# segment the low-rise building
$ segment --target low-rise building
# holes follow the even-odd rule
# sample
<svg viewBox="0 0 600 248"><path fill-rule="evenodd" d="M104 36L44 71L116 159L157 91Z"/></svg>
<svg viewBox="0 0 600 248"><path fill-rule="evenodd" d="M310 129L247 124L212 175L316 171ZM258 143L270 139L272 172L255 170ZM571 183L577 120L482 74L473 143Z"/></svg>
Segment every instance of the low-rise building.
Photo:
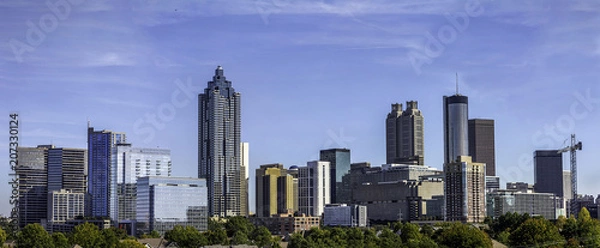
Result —
<svg viewBox="0 0 600 248"><path fill-rule="evenodd" d="M253 217L249 219L254 225L259 226L264 226L274 235L279 235L284 236L295 233L309 230L314 227L320 227L321 217L306 216L305 214L298 215L288 214L280 214L279 216L265 217Z"/></svg>
<svg viewBox="0 0 600 248"><path fill-rule="evenodd" d="M499 190L487 195L488 215L496 218L501 216L508 212L515 212L521 214L527 213L531 216L541 216L547 219L552 220L556 219L561 213L564 213L565 204L562 198L550 193L531 193L521 192L514 190Z"/></svg>
<svg viewBox="0 0 600 248"><path fill-rule="evenodd" d="M325 207L323 219L324 226L332 226L355 227L367 227L367 207L359 205L335 204L330 204Z"/></svg>

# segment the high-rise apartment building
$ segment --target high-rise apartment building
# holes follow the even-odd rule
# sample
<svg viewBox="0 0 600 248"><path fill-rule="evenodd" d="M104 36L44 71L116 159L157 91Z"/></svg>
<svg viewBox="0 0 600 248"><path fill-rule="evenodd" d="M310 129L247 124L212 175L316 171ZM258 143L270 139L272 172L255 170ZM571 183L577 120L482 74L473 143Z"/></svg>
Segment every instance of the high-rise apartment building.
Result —
<svg viewBox="0 0 600 248"><path fill-rule="evenodd" d="M486 176L495 176L495 145L494 124L494 120L490 119L468 119L469 154L475 162L484 163L486 164Z"/></svg>
<svg viewBox="0 0 600 248"><path fill-rule="evenodd" d="M445 180L445 188L444 192L445 198L446 221L458 221L472 223L476 223L483 222L486 215L485 168L485 164L472 162L471 156L459 156L456 162L453 162L444 164Z"/></svg>
<svg viewBox="0 0 600 248"><path fill-rule="evenodd" d="M170 150L166 149L152 148L140 148L132 147L131 144L117 144L115 156L117 157L116 162L116 177L117 193L112 195L111 201L118 202L116 210L111 213L111 218L116 221L135 220L136 216L137 188L137 179L146 176L171 176L172 166Z"/></svg>
<svg viewBox="0 0 600 248"><path fill-rule="evenodd" d="M457 94L456 95L443 97L444 103L444 110L443 114L444 122L444 149L445 163L450 163L455 161L460 156L468 156L469 153L468 148L468 97Z"/></svg>
<svg viewBox="0 0 600 248"><path fill-rule="evenodd" d="M36 147L17 147L18 157L18 162L15 173L17 174L19 181L18 187L19 195L19 202L18 206L19 210L19 227L22 228L28 224L37 223L41 223L43 219L47 219L48 190L47 183L48 179L47 170L47 149L54 146L40 146Z"/></svg>
<svg viewBox="0 0 600 248"><path fill-rule="evenodd" d="M406 110L403 110L402 104L392 104L392 109L386 119L386 160L388 164L394 163L413 164L424 165L424 119L418 107L417 101L408 101Z"/></svg>
<svg viewBox="0 0 600 248"><path fill-rule="evenodd" d="M538 150L534 152L534 191L537 193L551 193L564 198L563 183L563 168L562 153L559 153L558 150Z"/></svg>
<svg viewBox="0 0 600 248"><path fill-rule="evenodd" d="M218 66L212 79L203 93L199 94L198 121L198 178L206 178L208 191L209 212L211 216L239 216L242 212L241 208L242 204L241 196L242 192L241 180L242 176L241 167L240 151L241 117L241 95L233 89L231 81L226 80L222 67Z"/></svg>
<svg viewBox="0 0 600 248"><path fill-rule="evenodd" d="M330 173L329 162L325 161L312 161L307 163L307 167L300 167L298 172L299 184L299 193L298 197L299 203L299 212L311 216L320 216L323 214L325 205L330 203Z"/></svg>
<svg viewBox="0 0 600 248"><path fill-rule="evenodd" d="M117 156L115 156L117 144L126 143L126 135L123 133L117 133L105 130L97 131L92 127L88 127L88 189L91 199L90 209L92 217L115 217L118 205L114 198L117 192L117 174L116 170Z"/></svg>
<svg viewBox="0 0 600 248"><path fill-rule="evenodd" d="M248 188L249 190L249 166L250 168L249 159L249 142L242 142L241 147L241 153L240 157L241 161L241 167L240 171L242 172L241 177L241 198L240 216L249 216L249 203L248 199L249 195Z"/></svg>
<svg viewBox="0 0 600 248"><path fill-rule="evenodd" d="M326 161L330 163L330 199L332 203L349 203L350 200L349 195L340 194L343 192L343 188L342 179L344 175L349 174L350 170L351 161L350 150L346 149L334 148L335 149L320 150L320 157L319 161Z"/></svg>

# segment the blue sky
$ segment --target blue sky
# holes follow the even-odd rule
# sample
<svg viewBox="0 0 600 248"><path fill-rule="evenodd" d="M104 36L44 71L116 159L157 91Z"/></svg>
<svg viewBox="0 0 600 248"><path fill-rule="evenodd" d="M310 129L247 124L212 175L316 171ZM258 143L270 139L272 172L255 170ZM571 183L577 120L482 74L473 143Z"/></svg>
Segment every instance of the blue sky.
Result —
<svg viewBox="0 0 600 248"><path fill-rule="evenodd" d="M242 96L242 139L250 143L251 188L254 171L261 164L305 165L307 161L318 159L319 149L343 146L352 150L352 162L368 161L377 166L385 162L384 121L392 103L416 100L425 117L425 161L429 165L440 169L443 161L442 96L455 94L455 73L459 74L460 92L470 97L469 117L496 119L496 168L503 184L508 181L533 181L532 153L535 149L559 149L572 132L585 144L579 155L579 193L598 194L600 169L594 155L599 150L600 96L600 3L593 1L389 1L330 0L170 1L146 0L128 1L52 0L58 7L48 6L42 1L0 1L0 106L6 129L0 148L6 152L0 158L0 176L8 182L8 114L16 110L20 115L20 146L31 146L51 143L61 147L85 148L87 120L96 128L126 132L130 142L139 147L159 147L172 149L173 175L180 176L197 176L197 96L211 78L217 65L223 65L227 77ZM0 190L0 214L9 214L9 185Z"/></svg>

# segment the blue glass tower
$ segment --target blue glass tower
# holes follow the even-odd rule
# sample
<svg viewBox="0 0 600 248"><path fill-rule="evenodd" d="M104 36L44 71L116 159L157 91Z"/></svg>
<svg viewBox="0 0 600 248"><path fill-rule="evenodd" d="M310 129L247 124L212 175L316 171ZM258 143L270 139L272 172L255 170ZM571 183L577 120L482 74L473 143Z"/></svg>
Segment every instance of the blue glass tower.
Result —
<svg viewBox="0 0 600 248"><path fill-rule="evenodd" d="M112 156L116 151L116 144L126 143L126 137L124 133L115 133L107 130L95 131L93 127L88 127L88 192L91 198L90 207L90 212L93 217L110 217L116 221L116 215L117 202L112 200L117 191L116 156Z"/></svg>
<svg viewBox="0 0 600 248"><path fill-rule="evenodd" d="M351 161L350 156L350 150L346 149L334 148L335 149L321 150L320 153L320 161L326 161L330 162L330 195L331 203L349 203L350 197L344 190L342 183L342 177L350 172Z"/></svg>

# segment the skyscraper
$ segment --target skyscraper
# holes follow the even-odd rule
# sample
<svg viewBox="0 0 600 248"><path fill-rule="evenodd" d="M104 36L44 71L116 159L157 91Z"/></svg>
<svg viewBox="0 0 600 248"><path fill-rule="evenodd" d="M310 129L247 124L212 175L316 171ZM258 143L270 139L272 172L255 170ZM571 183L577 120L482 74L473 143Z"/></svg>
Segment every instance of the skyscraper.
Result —
<svg viewBox="0 0 600 248"><path fill-rule="evenodd" d="M300 167L298 172L299 186L298 200L299 202L299 212L311 216L320 216L323 214L325 205L330 203L330 173L329 162L325 161L312 161L307 163L307 167Z"/></svg>
<svg viewBox="0 0 600 248"><path fill-rule="evenodd" d="M117 156L115 156L117 144L126 143L126 135L123 133L117 133L105 130L99 131L95 131L93 127L88 127L88 189L91 199L91 204L90 209L92 217L109 217L113 218L116 213L117 207L117 202L113 200L117 192L117 187L116 183L117 179L116 166L116 162Z"/></svg>
<svg viewBox="0 0 600 248"><path fill-rule="evenodd" d="M36 147L18 147L18 164L15 171L18 176L19 182L18 186L19 194L19 202L18 206L19 210L19 227L22 228L28 224L37 223L41 223L42 219L47 219L48 190L47 185L48 178L47 171L47 149L53 146L40 146Z"/></svg>
<svg viewBox="0 0 600 248"><path fill-rule="evenodd" d="M563 167L562 154L557 151L559 150L538 150L534 152L534 191L537 193L552 193L560 197L564 197L563 184Z"/></svg>
<svg viewBox="0 0 600 248"><path fill-rule="evenodd" d="M445 188L444 192L445 198L446 221L457 221L473 223L483 222L486 215L485 184L485 164L472 162L471 156L459 156L455 162L448 163L444 164L445 180Z"/></svg>
<svg viewBox="0 0 600 248"><path fill-rule="evenodd" d="M443 96L444 104L444 111L443 115L444 121L444 149L445 163L455 162L458 156L469 156L468 145L468 97L457 94L449 97L447 96Z"/></svg>
<svg viewBox="0 0 600 248"><path fill-rule="evenodd" d="M495 176L495 145L494 124L494 120L490 119L468 119L469 147L469 154L475 162L484 163L486 164L486 176Z"/></svg>
<svg viewBox="0 0 600 248"><path fill-rule="evenodd" d="M386 160L388 164L394 163L413 164L424 165L424 125L423 123L424 119L416 101L408 101L406 110L403 110L402 104L392 104L392 109L386 119Z"/></svg>
<svg viewBox="0 0 600 248"><path fill-rule="evenodd" d="M241 109L240 105L241 95L234 90L230 81L226 80L222 67L218 65L212 80L205 89L203 94L199 94L198 121L198 178L206 178L208 191L209 212L210 216L237 216L242 213L241 208L241 172L240 159Z"/></svg>
<svg viewBox="0 0 600 248"><path fill-rule="evenodd" d="M330 174L330 203L349 203L350 199L349 195L338 194L343 192L342 177L350 172L351 158L349 149L333 148L335 149L321 150L320 153L320 157L319 161L325 161L329 162Z"/></svg>

